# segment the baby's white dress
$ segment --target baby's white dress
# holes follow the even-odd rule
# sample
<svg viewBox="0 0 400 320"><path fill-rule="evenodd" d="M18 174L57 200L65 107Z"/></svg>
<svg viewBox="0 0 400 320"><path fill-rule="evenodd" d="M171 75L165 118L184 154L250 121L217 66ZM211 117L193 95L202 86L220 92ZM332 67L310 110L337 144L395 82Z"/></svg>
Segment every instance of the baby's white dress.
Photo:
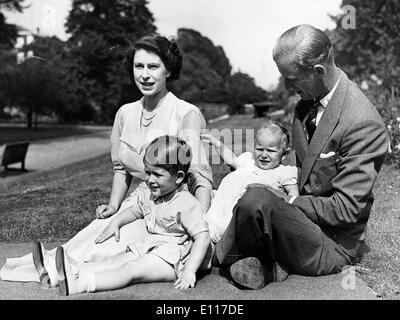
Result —
<svg viewBox="0 0 400 320"><path fill-rule="evenodd" d="M288 165L280 165L274 169L266 170L261 169L256 166L251 152L245 152L238 156L237 163L237 169L224 177L218 189L215 193L210 207L206 215L206 220L209 226L210 237L214 243L218 242L222 237L232 217L233 209L236 204L246 190L246 187L250 184L257 183L265 185L284 192L284 186L297 184L297 167Z"/></svg>

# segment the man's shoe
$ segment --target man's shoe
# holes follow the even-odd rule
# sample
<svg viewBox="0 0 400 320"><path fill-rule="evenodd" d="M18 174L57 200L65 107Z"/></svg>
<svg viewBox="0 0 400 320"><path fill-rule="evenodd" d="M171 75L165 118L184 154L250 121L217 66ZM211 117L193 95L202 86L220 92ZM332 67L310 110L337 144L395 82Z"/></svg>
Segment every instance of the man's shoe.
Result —
<svg viewBox="0 0 400 320"><path fill-rule="evenodd" d="M78 275L77 271L69 261L69 259L63 247L59 246L56 251L56 267L58 275L58 279L59 291L60 295L67 296L73 294L79 293L78 288Z"/></svg>
<svg viewBox="0 0 400 320"><path fill-rule="evenodd" d="M249 257L237 261L230 266L228 271L230 276L234 283L239 285L244 288L249 289L261 289L265 286L272 281L272 273L268 272L263 264L255 257Z"/></svg>
<svg viewBox="0 0 400 320"><path fill-rule="evenodd" d="M47 269L45 268L44 257L44 252L45 250L43 244L40 242L34 242L32 252L33 256L33 260L35 268L39 276L39 279L43 288L49 288L51 287L51 283L49 275Z"/></svg>
<svg viewBox="0 0 400 320"><path fill-rule="evenodd" d="M277 262L275 262L273 266L272 277L273 277L272 280L274 282L281 282L287 279L289 272L286 268Z"/></svg>

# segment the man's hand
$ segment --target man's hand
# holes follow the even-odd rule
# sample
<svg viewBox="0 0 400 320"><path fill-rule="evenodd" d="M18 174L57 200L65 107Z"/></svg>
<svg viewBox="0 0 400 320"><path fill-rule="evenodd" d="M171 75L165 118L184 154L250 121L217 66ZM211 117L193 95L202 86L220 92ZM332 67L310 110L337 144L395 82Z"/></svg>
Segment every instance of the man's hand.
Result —
<svg viewBox="0 0 400 320"><path fill-rule="evenodd" d="M285 202L289 202L289 201L291 197L285 193L268 186L264 185L265 184L253 183L255 184L250 184L246 187L248 188L255 187L260 187L267 188L267 189L278 197L283 199Z"/></svg>
<svg viewBox="0 0 400 320"><path fill-rule="evenodd" d="M174 285L176 289L187 289L191 287L193 288L195 286L196 280L196 275L194 271L188 270L184 270L179 276Z"/></svg>
<svg viewBox="0 0 400 320"><path fill-rule="evenodd" d="M112 237L114 234L116 242L119 242L120 238L120 230L119 226L111 221L109 225L99 234L95 240L95 243L101 243Z"/></svg>
<svg viewBox="0 0 400 320"><path fill-rule="evenodd" d="M109 217L113 215L117 212L117 209L114 207L110 205L106 205L102 204L103 205L99 205L96 210L96 218L99 219L104 219Z"/></svg>

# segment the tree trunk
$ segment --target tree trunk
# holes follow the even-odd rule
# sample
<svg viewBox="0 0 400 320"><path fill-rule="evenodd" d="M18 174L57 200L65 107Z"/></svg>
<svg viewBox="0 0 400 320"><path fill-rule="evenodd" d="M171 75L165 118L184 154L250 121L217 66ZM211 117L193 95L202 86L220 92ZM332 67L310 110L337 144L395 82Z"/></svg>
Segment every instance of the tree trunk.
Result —
<svg viewBox="0 0 400 320"><path fill-rule="evenodd" d="M34 122L34 130L36 131L38 128L38 116L36 110L33 114Z"/></svg>
<svg viewBox="0 0 400 320"><path fill-rule="evenodd" d="M28 111L26 117L27 115L27 129L32 129L33 111L31 108Z"/></svg>

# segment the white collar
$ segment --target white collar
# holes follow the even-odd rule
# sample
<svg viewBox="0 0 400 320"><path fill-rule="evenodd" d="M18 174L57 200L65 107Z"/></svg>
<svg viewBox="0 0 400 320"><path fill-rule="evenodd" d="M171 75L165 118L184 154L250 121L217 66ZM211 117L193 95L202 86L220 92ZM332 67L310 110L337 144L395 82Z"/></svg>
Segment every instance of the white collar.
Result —
<svg viewBox="0 0 400 320"><path fill-rule="evenodd" d="M327 106L333 95L338 85L340 78L340 76L336 83L332 89L326 96L321 99L320 100L321 105L325 108L327 108Z"/></svg>

